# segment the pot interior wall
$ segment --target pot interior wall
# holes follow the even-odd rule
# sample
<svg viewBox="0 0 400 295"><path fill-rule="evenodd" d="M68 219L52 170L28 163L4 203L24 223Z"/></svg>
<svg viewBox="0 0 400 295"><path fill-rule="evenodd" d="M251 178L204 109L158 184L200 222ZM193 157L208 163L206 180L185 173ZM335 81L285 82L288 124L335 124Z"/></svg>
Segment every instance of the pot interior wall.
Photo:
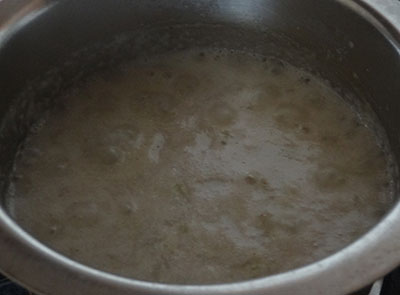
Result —
<svg viewBox="0 0 400 295"><path fill-rule="evenodd" d="M70 0L54 4L23 26L13 28L0 45L0 87L1 91L0 114L3 122L0 137L0 173L4 188L18 146L43 110L51 107L53 100L73 85L81 82L91 74L136 57L157 54L172 50L199 47L212 47L242 50L283 59L327 79L340 92L360 108L372 108L388 135L392 150L397 158L400 154L400 144L398 134L400 103L397 96L400 91L400 58L398 48L375 27L352 10L334 1L305 0L293 1L251 0L247 1L227 0L183 1L178 0L162 1L81 1Z"/></svg>

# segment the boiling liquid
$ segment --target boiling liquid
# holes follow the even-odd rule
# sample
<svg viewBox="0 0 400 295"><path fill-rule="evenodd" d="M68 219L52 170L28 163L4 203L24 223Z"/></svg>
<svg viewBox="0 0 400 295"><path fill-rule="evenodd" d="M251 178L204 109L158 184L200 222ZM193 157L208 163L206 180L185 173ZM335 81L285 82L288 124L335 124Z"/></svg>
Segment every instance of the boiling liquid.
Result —
<svg viewBox="0 0 400 295"><path fill-rule="evenodd" d="M142 280L170 283L195 284L229 282L259 277L299 267L327 256L352 242L378 222L391 205L392 197L387 161L374 133L357 114L335 92L315 78L281 62L243 54L212 51L187 51L134 62L106 76L99 76L80 89L74 91L46 116L46 122L40 131L30 136L16 162L15 180L12 184L15 193L9 196L10 211L21 226L46 245L75 260L105 271Z"/></svg>

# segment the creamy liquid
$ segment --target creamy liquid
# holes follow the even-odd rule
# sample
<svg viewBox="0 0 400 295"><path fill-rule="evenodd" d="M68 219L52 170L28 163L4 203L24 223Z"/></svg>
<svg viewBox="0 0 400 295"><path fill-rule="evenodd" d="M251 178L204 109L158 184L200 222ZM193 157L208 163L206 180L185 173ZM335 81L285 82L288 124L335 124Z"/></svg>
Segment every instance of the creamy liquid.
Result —
<svg viewBox="0 0 400 295"><path fill-rule="evenodd" d="M336 93L316 78L278 61L243 54L217 51L187 51L134 62L112 73L97 77L65 98L46 118L43 127L29 137L16 162L16 170L9 197L10 212L23 228L50 247L82 263L110 272L142 280L170 283L215 283L236 281L264 276L299 267L325 257L349 244L377 223L391 205L390 177L387 171L388 164L374 133Z"/></svg>

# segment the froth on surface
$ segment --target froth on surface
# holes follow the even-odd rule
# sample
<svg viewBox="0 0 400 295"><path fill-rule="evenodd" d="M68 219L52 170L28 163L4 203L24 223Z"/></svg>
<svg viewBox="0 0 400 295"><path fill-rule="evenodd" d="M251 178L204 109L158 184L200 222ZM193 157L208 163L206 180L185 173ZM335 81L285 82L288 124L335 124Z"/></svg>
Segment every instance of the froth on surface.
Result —
<svg viewBox="0 0 400 295"><path fill-rule="evenodd" d="M390 176L387 171L388 164L375 135L340 97L317 79L280 61L236 53L209 51L187 51L130 63L112 73L97 76L85 86L66 97L46 117L46 122L42 128L30 136L18 158L9 203L15 218L27 231L52 248L82 263L110 272L142 280L170 283L195 284L230 282L265 276L302 266L327 256L349 244L377 223L391 205Z"/></svg>

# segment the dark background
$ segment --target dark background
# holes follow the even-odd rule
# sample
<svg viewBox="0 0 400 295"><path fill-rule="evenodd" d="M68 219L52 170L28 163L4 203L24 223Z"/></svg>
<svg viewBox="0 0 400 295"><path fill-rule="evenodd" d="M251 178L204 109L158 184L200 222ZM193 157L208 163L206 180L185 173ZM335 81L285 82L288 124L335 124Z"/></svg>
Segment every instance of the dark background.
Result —
<svg viewBox="0 0 400 295"><path fill-rule="evenodd" d="M30 292L25 290L21 287L7 279L7 278L0 274L0 295L34 295Z"/></svg>

